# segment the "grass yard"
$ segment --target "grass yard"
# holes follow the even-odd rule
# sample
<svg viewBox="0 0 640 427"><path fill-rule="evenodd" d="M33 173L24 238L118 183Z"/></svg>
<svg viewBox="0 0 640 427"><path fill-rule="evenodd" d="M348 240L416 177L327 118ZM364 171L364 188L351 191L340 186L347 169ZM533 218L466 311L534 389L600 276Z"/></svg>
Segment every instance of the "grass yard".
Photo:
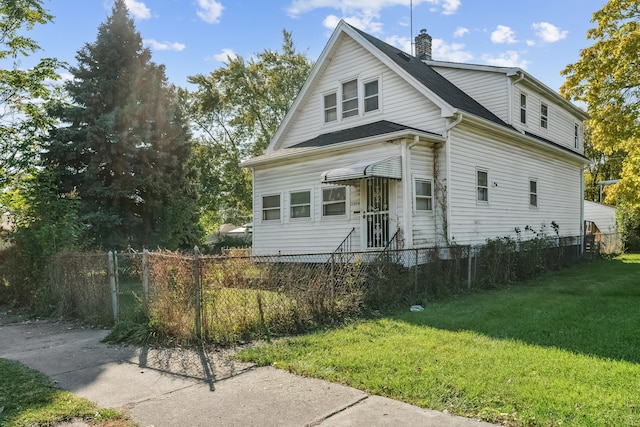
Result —
<svg viewBox="0 0 640 427"><path fill-rule="evenodd" d="M55 387L46 376L17 362L0 358L0 426L7 427L27 427L50 426L60 422L71 420L77 418L82 419L94 426L113 427L134 427L134 423L118 411L101 409L91 402Z"/></svg>
<svg viewBox="0 0 640 427"><path fill-rule="evenodd" d="M363 321L339 329L286 339L241 353L243 359L276 366L293 372L349 385L373 394L385 396L420 406L513 426L640 426L640 255L625 255L614 259L594 261L549 274L539 279L505 289L464 296L428 305L423 312L404 312L382 318Z"/></svg>

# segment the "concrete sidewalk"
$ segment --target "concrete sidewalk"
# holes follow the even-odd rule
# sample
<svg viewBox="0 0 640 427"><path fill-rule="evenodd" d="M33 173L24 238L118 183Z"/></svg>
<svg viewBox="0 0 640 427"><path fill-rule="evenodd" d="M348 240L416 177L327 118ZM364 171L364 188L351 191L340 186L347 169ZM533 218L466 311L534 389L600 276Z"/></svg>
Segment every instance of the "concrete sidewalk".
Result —
<svg viewBox="0 0 640 427"><path fill-rule="evenodd" d="M372 396L356 389L315 379L302 377L269 367L259 367L231 360L224 352L177 349L148 349L125 346L110 346L100 342L109 331L96 329L85 329L66 323L39 321L17 321L0 316L0 357L19 361L46 374L62 388L95 402L102 407L123 408L140 426L316 426L327 427L350 426L418 426L487 427L491 424L424 409L378 396Z"/></svg>

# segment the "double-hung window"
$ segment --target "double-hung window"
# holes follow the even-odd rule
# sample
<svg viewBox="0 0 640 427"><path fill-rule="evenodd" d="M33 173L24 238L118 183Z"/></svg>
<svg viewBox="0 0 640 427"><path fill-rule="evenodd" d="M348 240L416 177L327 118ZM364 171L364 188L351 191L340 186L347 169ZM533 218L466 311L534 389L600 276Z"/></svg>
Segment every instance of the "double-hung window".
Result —
<svg viewBox="0 0 640 427"><path fill-rule="evenodd" d="M521 94L520 97L520 122L524 124L526 124L526 120L527 120L526 116L527 104L527 95L525 94Z"/></svg>
<svg viewBox="0 0 640 427"><path fill-rule="evenodd" d="M579 124L575 123L574 126L574 146L577 150L579 147Z"/></svg>
<svg viewBox="0 0 640 427"><path fill-rule="evenodd" d="M433 207L432 194L432 183L430 180L416 179L415 182L415 209L417 212L424 211L431 211Z"/></svg>
<svg viewBox="0 0 640 427"><path fill-rule="evenodd" d="M488 190L488 172L485 170L477 170L476 173L477 201L484 202L488 202L489 191Z"/></svg>
<svg viewBox="0 0 640 427"><path fill-rule="evenodd" d="M537 191L537 181L535 180L530 180L529 183L529 198L530 206L532 207L536 207L538 206Z"/></svg>
<svg viewBox="0 0 640 427"><path fill-rule="evenodd" d="M290 193L290 218L311 218L311 191L306 190L304 191L298 191Z"/></svg>
<svg viewBox="0 0 640 427"><path fill-rule="evenodd" d="M379 109L379 85L378 80L374 80L364 84L364 113L374 111Z"/></svg>
<svg viewBox="0 0 640 427"><path fill-rule="evenodd" d="M353 80L349 81L342 84L342 117L345 118L358 115L358 83L357 78Z"/></svg>
<svg viewBox="0 0 640 427"><path fill-rule="evenodd" d="M326 94L324 97L324 121L325 123L337 120L337 96L335 92L330 94Z"/></svg>
<svg viewBox="0 0 640 427"><path fill-rule="evenodd" d="M544 103L541 103L540 112L540 124L541 128L547 129L548 127L548 105Z"/></svg>
<svg viewBox="0 0 640 427"><path fill-rule="evenodd" d="M332 187L323 188L322 193L322 212L323 216L333 216L346 215L346 187L342 186Z"/></svg>
<svg viewBox="0 0 640 427"><path fill-rule="evenodd" d="M280 220L281 217L280 200L281 199L279 194L275 195L268 195L262 197L262 220L265 221Z"/></svg>

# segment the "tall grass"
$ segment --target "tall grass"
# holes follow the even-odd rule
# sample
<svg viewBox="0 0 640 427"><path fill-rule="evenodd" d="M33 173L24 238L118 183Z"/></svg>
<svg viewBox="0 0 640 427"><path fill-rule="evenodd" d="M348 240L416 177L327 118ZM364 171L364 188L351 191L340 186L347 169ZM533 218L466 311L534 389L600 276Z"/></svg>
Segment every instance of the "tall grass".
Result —
<svg viewBox="0 0 640 427"><path fill-rule="evenodd" d="M359 322L343 328L279 341L275 344L246 351L243 358L350 385L366 391L422 406L515 426L625 426L640 425L640 335L636 332L640 321L640 255L628 255L574 267L505 289L454 298L428 305L423 313L404 311L388 317Z"/></svg>

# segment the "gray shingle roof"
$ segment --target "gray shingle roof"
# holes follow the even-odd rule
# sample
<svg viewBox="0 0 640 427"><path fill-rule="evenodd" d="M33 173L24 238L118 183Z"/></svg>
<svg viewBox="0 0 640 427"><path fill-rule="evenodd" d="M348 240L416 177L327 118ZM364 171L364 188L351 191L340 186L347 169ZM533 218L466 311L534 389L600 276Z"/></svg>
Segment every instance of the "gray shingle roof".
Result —
<svg viewBox="0 0 640 427"><path fill-rule="evenodd" d="M432 134L435 136L442 136L437 134L384 120L376 122L323 134L316 137L294 145L289 148L320 147L359 139L401 131L412 130L419 132Z"/></svg>
<svg viewBox="0 0 640 427"><path fill-rule="evenodd" d="M494 114L429 66L417 58L408 54L352 26L351 27L357 32L379 50L383 53L404 70L446 102L455 108L482 118L503 126L513 128Z"/></svg>

